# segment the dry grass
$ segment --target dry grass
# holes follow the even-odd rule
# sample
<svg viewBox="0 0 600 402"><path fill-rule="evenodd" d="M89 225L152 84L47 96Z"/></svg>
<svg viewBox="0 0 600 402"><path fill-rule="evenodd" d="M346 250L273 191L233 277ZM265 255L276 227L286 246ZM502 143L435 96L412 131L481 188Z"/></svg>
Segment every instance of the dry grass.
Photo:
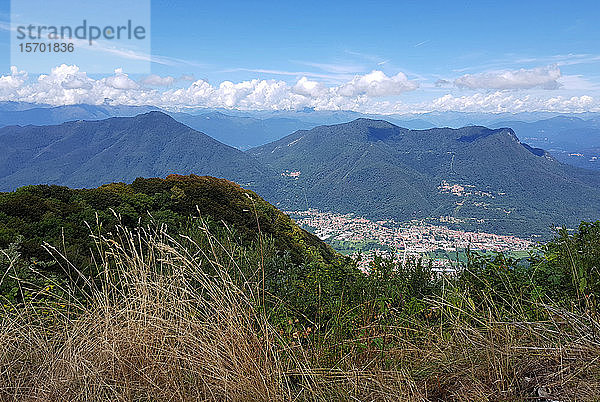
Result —
<svg viewBox="0 0 600 402"><path fill-rule="evenodd" d="M19 400L186 400L230 398L236 400L263 399L268 400L287 399L282 375L284 371L264 334L271 332L266 322L253 309L246 296L224 275L209 277L186 249L162 232L148 233L141 237L124 231L119 242L102 241L104 274L101 289L90 289L89 300L83 312L72 316L58 306L49 314L33 304L18 310L18 316L5 311L6 318L0 334L2 347L0 387L3 397Z"/></svg>
<svg viewBox="0 0 600 402"><path fill-rule="evenodd" d="M403 328L385 328L389 346L383 350L358 348L359 340L348 339L336 364L321 368L322 357L327 351L342 350L338 345L309 343L302 346L282 337L260 310L262 295L260 283L239 288L227 274L237 264L233 258L221 258L216 239L207 247L194 246L190 239L173 239L160 230L137 233L122 229L115 239L97 239L102 274L100 287L88 286L86 303L78 303L68 296L73 290L63 288L65 296L53 303L4 306L0 331L0 397L4 400L34 401L123 400L132 401L177 400L424 400L544 400L537 397L548 391L555 400L597 400L600 393L600 345L594 335L598 330L598 321L553 309L554 322L499 322L491 312L488 319L475 325L470 310L455 307L443 300L431 301L439 315L444 313L445 327L423 327L416 335ZM63 265L68 261L56 249L49 249ZM205 268L200 261L208 261L212 269Z"/></svg>

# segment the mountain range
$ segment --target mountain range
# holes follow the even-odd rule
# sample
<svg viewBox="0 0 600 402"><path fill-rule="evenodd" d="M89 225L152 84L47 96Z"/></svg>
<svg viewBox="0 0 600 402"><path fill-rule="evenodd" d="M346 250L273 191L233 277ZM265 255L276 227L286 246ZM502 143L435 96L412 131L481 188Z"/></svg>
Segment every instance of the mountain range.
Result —
<svg viewBox="0 0 600 402"><path fill-rule="evenodd" d="M197 109L186 111L169 111L151 106L123 106L78 104L53 107L48 105L40 105L17 102L0 102L0 127L14 125L55 125L76 120L99 120L114 117L131 117L151 111L161 111L177 120L226 144L241 150L245 150L277 140L299 129L308 129L324 124L336 124L368 116L357 112L335 111L318 111L310 110L294 112L268 112L254 111L242 112L233 110L211 109ZM434 126L426 121L416 119L398 120L390 116L393 122L411 128L429 128ZM367 117L377 117L375 114Z"/></svg>
<svg viewBox="0 0 600 402"><path fill-rule="evenodd" d="M600 118L596 117L587 119L571 116L557 116L549 119L531 122L516 121L512 120L499 122L491 125L493 127L511 127L526 142L537 147L541 147L547 150L556 158L562 162L576 166L591 169L600 169Z"/></svg>
<svg viewBox="0 0 600 402"><path fill-rule="evenodd" d="M152 106L121 106L99 105L91 105L83 104L52 107L43 105L37 105L33 108L31 104L24 104L11 102L0 105L0 127L12 125L53 125L76 120L99 120L114 117L131 117L140 114L160 109Z"/></svg>
<svg viewBox="0 0 600 402"><path fill-rule="evenodd" d="M6 102L0 105L0 127L15 125L54 125L77 120L100 120L112 117L131 117L151 111L161 111L192 128L201 131L226 144L239 149L244 150L276 140L296 130L316 127L317 123L294 118L280 117L269 117L261 119L249 116L225 114L221 111L209 110L203 110L192 113L166 111L152 106L130 106L88 105L84 104L53 107L42 105L23 104L14 102Z"/></svg>
<svg viewBox="0 0 600 402"><path fill-rule="evenodd" d="M173 118L222 142L237 148L241 150L245 150L277 140L292 132L301 129L307 129L315 127L317 124L293 118L279 117L272 117L263 119L247 116L241 116L229 115L219 111L212 111L199 114L177 113L169 113Z"/></svg>
<svg viewBox="0 0 600 402"><path fill-rule="evenodd" d="M572 227L582 220L594 220L600 217L600 176L596 172L562 164L546 151L521 142L512 128L491 129L481 126L411 130L386 121L361 118L349 122L296 131L276 141L242 152L182 123L159 111L151 111L134 117L118 117L87 121L77 120L49 126L9 126L0 128L0 142L5 147L0 159L0 191L10 191L27 184L57 184L80 188L87 188L118 181L131 182L139 177L164 177L172 173L206 175L226 178L255 191L279 207L288 210L318 209L342 213L353 213L375 219L391 219L397 221L432 218L458 228L521 235L549 235L551 226L565 225ZM213 111L203 115L184 117L194 121L213 120L213 130L230 123L229 117ZM238 121L227 129L243 124L258 130L261 125L256 120L238 116ZM281 119L281 130L298 122Z"/></svg>
<svg viewBox="0 0 600 402"><path fill-rule="evenodd" d="M512 127L521 140L533 146L543 148L561 162L589 169L600 169L600 113L561 114L545 112L517 113L493 113L439 112L417 113L385 116L347 111L326 111L309 108L293 111L248 111L212 108L190 108L168 111L152 106L126 106L112 105L108 102L99 105L79 104L54 107L49 105L20 102L0 102L0 127L11 125L54 125L76 120L98 120L114 117L130 117L151 111L161 111L181 122L216 139L221 142L241 150L246 150L275 141L297 130L313 128L322 125L331 125L345 123L359 118L382 119L399 126L411 129L425 129L437 127L458 128L471 125L480 125L492 128Z"/></svg>

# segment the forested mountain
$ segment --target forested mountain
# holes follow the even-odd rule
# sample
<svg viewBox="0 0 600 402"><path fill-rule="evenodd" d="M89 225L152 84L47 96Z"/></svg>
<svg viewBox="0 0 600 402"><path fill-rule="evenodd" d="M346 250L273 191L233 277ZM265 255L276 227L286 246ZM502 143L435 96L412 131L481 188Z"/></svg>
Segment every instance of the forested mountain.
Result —
<svg viewBox="0 0 600 402"><path fill-rule="evenodd" d="M0 141L4 147L0 159L0 190L11 190L27 184L55 184L89 188L116 181L130 182L139 177L164 177L171 173L186 174L211 175L229 179L264 194L270 194L276 186L275 176L252 157L182 124L160 112L151 112L133 117L112 118L98 121L75 121L53 126L11 126L0 129Z"/></svg>
<svg viewBox="0 0 600 402"><path fill-rule="evenodd" d="M428 218L439 219L461 228L522 235L549 234L551 226L566 225L573 226L580 221L597 219L600 214L600 176L595 172L561 164L545 151L520 142L511 128L490 129L479 126L450 129L409 130L381 120L359 119L346 123L298 131L272 143L243 152L220 142L175 120L162 112L155 111L133 117L124 117L93 121L74 121L52 126L9 126L0 129L0 141L5 148L0 158L0 190L13 190L26 184L55 184L87 188L118 181L130 182L139 177L164 177L171 173L207 175L226 178L255 191L281 208L301 209L316 208L341 213L355 213L372 218L402 221ZM213 120L213 129L234 130L244 124L245 118L213 114L203 116ZM261 121L249 119L247 124L258 131ZM283 120L280 128L297 122Z"/></svg>
<svg viewBox="0 0 600 402"><path fill-rule="evenodd" d="M285 207L303 209L310 207L346 213L351 212L378 219L390 218L401 221L408 219L447 216L462 227L525 235L548 234L550 225L575 225L582 219L596 219L600 214L600 176L593 172L561 164L544 151L521 143L511 128L493 129L477 126L458 129L441 128L426 130L408 130L380 120L358 119L350 123L319 127L306 131L299 131L273 143L248 151L263 163L280 172L297 172L288 184L296 188L295 195L281 202Z"/></svg>

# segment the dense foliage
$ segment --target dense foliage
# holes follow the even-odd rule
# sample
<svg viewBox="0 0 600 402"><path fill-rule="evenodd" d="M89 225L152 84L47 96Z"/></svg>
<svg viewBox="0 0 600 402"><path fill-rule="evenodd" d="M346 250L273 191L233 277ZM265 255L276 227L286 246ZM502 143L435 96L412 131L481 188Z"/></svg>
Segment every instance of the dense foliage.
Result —
<svg viewBox="0 0 600 402"><path fill-rule="evenodd" d="M14 192L0 194L0 249L12 250L11 255L18 251L21 261L29 261L42 275L32 275L30 268L24 267L20 275L38 282L43 275L53 278L80 278L80 274L72 271L74 267L87 276L94 276L97 253L92 235L104 235L113 233L118 225L133 228L150 224L165 225L171 233L179 234L193 231L200 217L209 224L210 229L219 232L224 227L232 234L227 240L239 245L255 243L261 233L273 242L275 255L286 258L297 265L312 262L332 264L341 259L331 248L323 243L315 236L301 229L288 217L250 191L246 190L227 180L208 177L171 175L165 179L137 179L131 184L115 183L102 186L96 189L73 190L65 187L40 185L24 187ZM60 266L49 253L48 247L54 248L70 259L72 265ZM7 287L14 293L15 284L8 275L1 285L5 292Z"/></svg>

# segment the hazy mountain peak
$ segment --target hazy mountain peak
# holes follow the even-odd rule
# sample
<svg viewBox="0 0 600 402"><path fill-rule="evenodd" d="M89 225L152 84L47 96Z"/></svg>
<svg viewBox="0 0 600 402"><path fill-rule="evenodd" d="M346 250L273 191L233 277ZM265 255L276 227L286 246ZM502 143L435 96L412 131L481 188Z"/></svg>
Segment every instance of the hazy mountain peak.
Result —
<svg viewBox="0 0 600 402"><path fill-rule="evenodd" d="M379 119L374 119L361 117L354 120L346 124L353 125L361 127L366 127L387 128L399 128L399 127L385 120Z"/></svg>
<svg viewBox="0 0 600 402"><path fill-rule="evenodd" d="M163 112L159 111L149 111L149 112L138 115L132 118L138 121L143 121L164 122L172 122L177 124L181 124L167 114Z"/></svg>

